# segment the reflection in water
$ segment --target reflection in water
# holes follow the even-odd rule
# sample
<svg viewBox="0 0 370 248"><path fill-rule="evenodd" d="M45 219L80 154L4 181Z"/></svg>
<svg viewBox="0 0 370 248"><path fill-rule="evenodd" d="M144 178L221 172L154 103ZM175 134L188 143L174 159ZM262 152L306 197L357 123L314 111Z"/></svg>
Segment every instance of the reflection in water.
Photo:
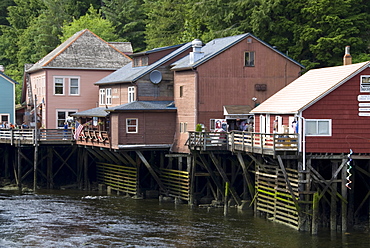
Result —
<svg viewBox="0 0 370 248"><path fill-rule="evenodd" d="M321 232L317 236L313 236L306 232L298 232L286 226L270 222L262 218L254 218L251 210L240 212L232 208L228 217L223 217L223 209L191 209L186 205L175 205L171 203L160 203L156 200L135 200L123 197L89 196L84 196L82 192L50 191L36 194L21 195L7 192L0 192L0 247L209 247L251 247L255 248L270 247L303 247L307 248L322 247L346 247L350 248L359 247L367 247L370 242L369 232L358 232L343 234L339 233Z"/></svg>

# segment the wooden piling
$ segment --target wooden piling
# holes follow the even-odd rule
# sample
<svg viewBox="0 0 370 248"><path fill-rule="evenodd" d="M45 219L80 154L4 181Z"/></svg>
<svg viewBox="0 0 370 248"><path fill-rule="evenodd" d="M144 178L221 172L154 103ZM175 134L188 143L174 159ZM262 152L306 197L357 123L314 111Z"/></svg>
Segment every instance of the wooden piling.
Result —
<svg viewBox="0 0 370 248"><path fill-rule="evenodd" d="M341 203L341 216L342 232L346 232L347 230L347 190L348 190L346 186L347 180L346 181L347 173L347 166L345 166L342 168L341 179L342 177L341 191L342 197L343 199Z"/></svg>
<svg viewBox="0 0 370 248"><path fill-rule="evenodd" d="M225 185L225 191L224 206L224 216L227 216L228 214L228 200L229 186L229 182L226 182Z"/></svg>
<svg viewBox="0 0 370 248"><path fill-rule="evenodd" d="M313 235L317 235L318 231L319 212L319 192L315 192L313 196L313 202L312 207L313 211L312 224L312 233Z"/></svg>
<svg viewBox="0 0 370 248"><path fill-rule="evenodd" d="M335 231L337 227L337 196L336 198L337 190L337 184L338 183L334 182L331 187L332 189L331 199L330 206L330 229L331 231ZM334 175L338 168L338 164L335 162L333 163L332 164L332 174Z"/></svg>

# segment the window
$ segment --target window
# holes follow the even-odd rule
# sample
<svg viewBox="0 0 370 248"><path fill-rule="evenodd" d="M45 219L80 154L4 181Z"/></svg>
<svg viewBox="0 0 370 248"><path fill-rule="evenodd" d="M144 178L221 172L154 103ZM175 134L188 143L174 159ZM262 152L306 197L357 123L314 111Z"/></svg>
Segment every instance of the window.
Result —
<svg viewBox="0 0 370 248"><path fill-rule="evenodd" d="M248 51L246 52L245 53L245 66L248 67L254 67L255 65L254 61L255 59L255 52Z"/></svg>
<svg viewBox="0 0 370 248"><path fill-rule="evenodd" d="M306 128L305 134L308 136L331 136L331 119L323 119L313 120L307 119L306 121L305 130Z"/></svg>
<svg viewBox="0 0 370 248"><path fill-rule="evenodd" d="M370 76L361 76L360 88L360 92L370 92Z"/></svg>
<svg viewBox="0 0 370 248"><path fill-rule="evenodd" d="M79 79L77 78L70 78L70 85L68 86L70 86L69 90L70 88L69 94L72 95L78 95L80 94L79 89Z"/></svg>
<svg viewBox="0 0 370 248"><path fill-rule="evenodd" d="M62 78L55 78L54 81L54 94L57 95L64 95L64 79Z"/></svg>
<svg viewBox="0 0 370 248"><path fill-rule="evenodd" d="M210 131L214 131L215 129L215 119L210 119Z"/></svg>
<svg viewBox="0 0 370 248"><path fill-rule="evenodd" d="M100 105L104 105L106 104L105 99L106 101L105 94L105 89L100 89L99 98L99 103Z"/></svg>
<svg viewBox="0 0 370 248"><path fill-rule="evenodd" d="M6 122L8 123L9 121L9 114L0 114L0 124Z"/></svg>
<svg viewBox="0 0 370 248"><path fill-rule="evenodd" d="M111 88L107 88L105 94L106 92L106 105L111 105L112 103L112 90Z"/></svg>
<svg viewBox="0 0 370 248"><path fill-rule="evenodd" d="M180 125L180 133L184 133L187 132L187 123L183 122L181 122Z"/></svg>
<svg viewBox="0 0 370 248"><path fill-rule="evenodd" d="M70 116L78 111L76 110L57 110L57 128L64 128L64 124L67 120L68 117L72 117Z"/></svg>
<svg viewBox="0 0 370 248"><path fill-rule="evenodd" d="M135 87L133 86L129 87L128 88L128 103L136 101L135 100Z"/></svg>
<svg viewBox="0 0 370 248"><path fill-rule="evenodd" d="M183 96L183 86L180 86L179 91L179 95L181 99Z"/></svg>
<svg viewBox="0 0 370 248"><path fill-rule="evenodd" d="M148 65L148 58L147 56L144 56L140 57L134 58L133 65L133 67L146 66Z"/></svg>
<svg viewBox="0 0 370 248"><path fill-rule="evenodd" d="M126 132L129 133L138 133L138 119L131 119L127 118L126 121Z"/></svg>

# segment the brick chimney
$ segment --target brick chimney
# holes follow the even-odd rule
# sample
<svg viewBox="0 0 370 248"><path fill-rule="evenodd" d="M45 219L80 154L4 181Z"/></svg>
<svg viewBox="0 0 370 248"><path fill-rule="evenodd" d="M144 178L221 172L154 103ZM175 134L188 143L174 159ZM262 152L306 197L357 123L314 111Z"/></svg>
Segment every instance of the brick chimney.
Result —
<svg viewBox="0 0 370 248"><path fill-rule="evenodd" d="M343 58L343 65L348 65L352 64L352 56L350 54L350 46L346 46L345 49L345 54Z"/></svg>

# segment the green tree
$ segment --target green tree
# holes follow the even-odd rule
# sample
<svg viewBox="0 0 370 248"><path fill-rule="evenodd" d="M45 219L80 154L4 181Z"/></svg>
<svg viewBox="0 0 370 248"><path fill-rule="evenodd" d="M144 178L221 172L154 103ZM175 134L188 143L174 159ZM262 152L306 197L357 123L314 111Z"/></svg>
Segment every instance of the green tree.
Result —
<svg viewBox="0 0 370 248"><path fill-rule="evenodd" d="M145 30L145 24L146 16L144 12L143 4L144 0L103 0L104 4L102 8L103 14L106 18L112 22L115 27L115 33L121 38L131 42L135 52L144 50L146 47L144 32Z"/></svg>
<svg viewBox="0 0 370 248"><path fill-rule="evenodd" d="M181 43L182 41L181 37L184 30L185 18L187 9L186 8L187 0L144 0L144 7L148 17L146 25L145 35L147 44L149 49L164 46L172 45Z"/></svg>
<svg viewBox="0 0 370 248"><path fill-rule="evenodd" d="M118 41L119 37L114 32L115 30L112 23L107 20L102 18L100 11L95 10L93 6L90 6L88 12L83 16L78 19L74 19L71 23L67 23L63 26L62 31L63 29L63 34L60 38L62 42L66 40L75 33L84 29L88 29L96 34L106 41Z"/></svg>

